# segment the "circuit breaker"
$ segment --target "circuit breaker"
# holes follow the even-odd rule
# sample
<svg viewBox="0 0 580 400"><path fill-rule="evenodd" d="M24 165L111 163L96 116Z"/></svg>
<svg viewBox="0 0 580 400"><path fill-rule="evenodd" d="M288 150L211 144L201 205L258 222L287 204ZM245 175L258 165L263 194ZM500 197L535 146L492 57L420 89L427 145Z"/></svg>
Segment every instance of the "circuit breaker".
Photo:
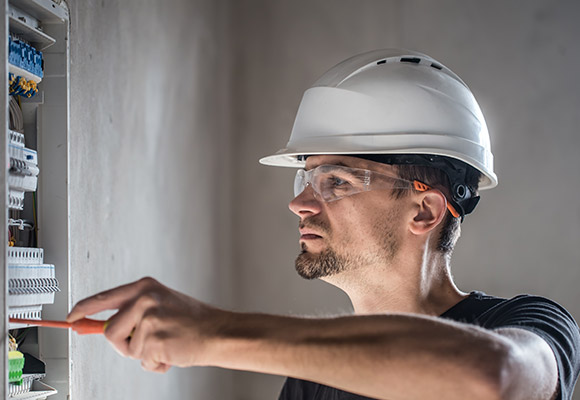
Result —
<svg viewBox="0 0 580 400"><path fill-rule="evenodd" d="M6 81L4 99L7 112L4 117L5 140L0 142L6 166L3 172L5 213L2 219L6 226L2 261L4 294L2 306L5 314L6 343L3 353L5 358L2 383L5 399L67 399L70 394L70 361L67 331L53 332L45 328L9 323L8 317L34 319L63 319L69 306L68 285L69 258L68 227L68 155L69 48L68 44L69 26L68 6L61 0L3 0L5 5L3 38L6 50L3 67Z"/></svg>

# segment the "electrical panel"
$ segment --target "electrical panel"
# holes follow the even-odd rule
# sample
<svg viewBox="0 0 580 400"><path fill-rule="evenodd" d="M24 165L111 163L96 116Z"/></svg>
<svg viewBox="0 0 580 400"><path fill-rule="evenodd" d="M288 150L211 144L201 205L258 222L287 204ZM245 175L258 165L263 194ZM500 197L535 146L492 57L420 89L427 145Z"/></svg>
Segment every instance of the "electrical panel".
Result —
<svg viewBox="0 0 580 400"><path fill-rule="evenodd" d="M9 129L8 132L9 141L8 145L9 149L10 165L8 178L9 192L8 205L10 209L17 210L23 210L24 206L24 192L35 192L37 188L37 178L39 171L36 151L29 149L24 146L25 139L24 134ZM13 107L20 107L16 103Z"/></svg>
<svg viewBox="0 0 580 400"><path fill-rule="evenodd" d="M63 319L69 307L68 282L68 162L69 24L68 7L63 0L4 0L3 30L6 52L3 65L5 78L3 103L7 112L3 118L5 126L5 142L0 141L6 167L0 179L5 181L4 221L6 229L2 267L5 272L1 280L4 284L3 308L5 315L6 342L2 354L5 358L0 381L6 399L68 399L70 395L70 360L67 330L55 331L33 325L20 325L9 322L9 318L44 319Z"/></svg>

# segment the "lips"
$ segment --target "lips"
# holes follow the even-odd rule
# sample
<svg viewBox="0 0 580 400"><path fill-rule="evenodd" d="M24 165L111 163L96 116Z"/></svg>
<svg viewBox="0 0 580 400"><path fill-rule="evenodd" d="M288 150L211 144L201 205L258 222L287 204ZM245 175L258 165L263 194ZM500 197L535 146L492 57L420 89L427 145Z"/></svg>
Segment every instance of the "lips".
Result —
<svg viewBox="0 0 580 400"><path fill-rule="evenodd" d="M313 240L322 239L326 236L329 231L328 224L320 218L316 218L316 216L310 217L300 221L299 225L300 241L308 241Z"/></svg>
<svg viewBox="0 0 580 400"><path fill-rule="evenodd" d="M309 229L300 229L300 235L301 233L300 239L303 240L310 240L319 239L323 237L314 231Z"/></svg>

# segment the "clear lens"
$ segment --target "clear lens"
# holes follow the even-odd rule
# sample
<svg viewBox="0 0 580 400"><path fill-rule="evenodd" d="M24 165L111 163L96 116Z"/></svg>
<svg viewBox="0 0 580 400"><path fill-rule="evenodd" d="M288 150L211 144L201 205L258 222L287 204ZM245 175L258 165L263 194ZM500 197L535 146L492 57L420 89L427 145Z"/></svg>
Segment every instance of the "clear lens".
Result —
<svg viewBox="0 0 580 400"><path fill-rule="evenodd" d="M313 175L313 185L315 192L319 193L322 199L327 202L333 201L348 196L365 191L369 190L370 178L370 171L366 170L356 169L328 165L324 165L317 168L318 171Z"/></svg>
<svg viewBox="0 0 580 400"><path fill-rule="evenodd" d="M294 184L294 196L296 197L303 192L307 185L308 178L307 180L306 176L308 174L309 176L312 175L307 173L309 172L303 169L299 169L296 174Z"/></svg>
<svg viewBox="0 0 580 400"><path fill-rule="evenodd" d="M327 202L335 201L344 197L371 190L380 190L400 188L405 189L409 189L412 187L411 182L389 175L374 172L370 170L351 168L333 165L322 165L308 171L301 169L297 171L294 184L294 193L296 197L305 190L306 186L310 184L314 191L315 197L320 200Z"/></svg>

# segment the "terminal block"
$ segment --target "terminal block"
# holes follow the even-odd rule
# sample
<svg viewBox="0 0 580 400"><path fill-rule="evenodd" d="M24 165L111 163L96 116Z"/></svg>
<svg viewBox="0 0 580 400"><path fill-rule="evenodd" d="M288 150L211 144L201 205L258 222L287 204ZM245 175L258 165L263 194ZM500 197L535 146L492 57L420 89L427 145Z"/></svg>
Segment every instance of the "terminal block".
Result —
<svg viewBox="0 0 580 400"><path fill-rule="evenodd" d="M8 250L8 295L9 316L19 318L41 319L42 304L53 304L55 293L59 291L58 282L55 276L55 269L54 265L48 264L44 264L44 258L43 249L37 248L32 248L10 247Z"/></svg>
<svg viewBox="0 0 580 400"><path fill-rule="evenodd" d="M9 64L27 72L35 76L37 79L31 78L38 83L43 78L43 56L42 52L35 49L34 47L20 39L10 36L9 39ZM14 71L10 71L18 75L20 75Z"/></svg>

